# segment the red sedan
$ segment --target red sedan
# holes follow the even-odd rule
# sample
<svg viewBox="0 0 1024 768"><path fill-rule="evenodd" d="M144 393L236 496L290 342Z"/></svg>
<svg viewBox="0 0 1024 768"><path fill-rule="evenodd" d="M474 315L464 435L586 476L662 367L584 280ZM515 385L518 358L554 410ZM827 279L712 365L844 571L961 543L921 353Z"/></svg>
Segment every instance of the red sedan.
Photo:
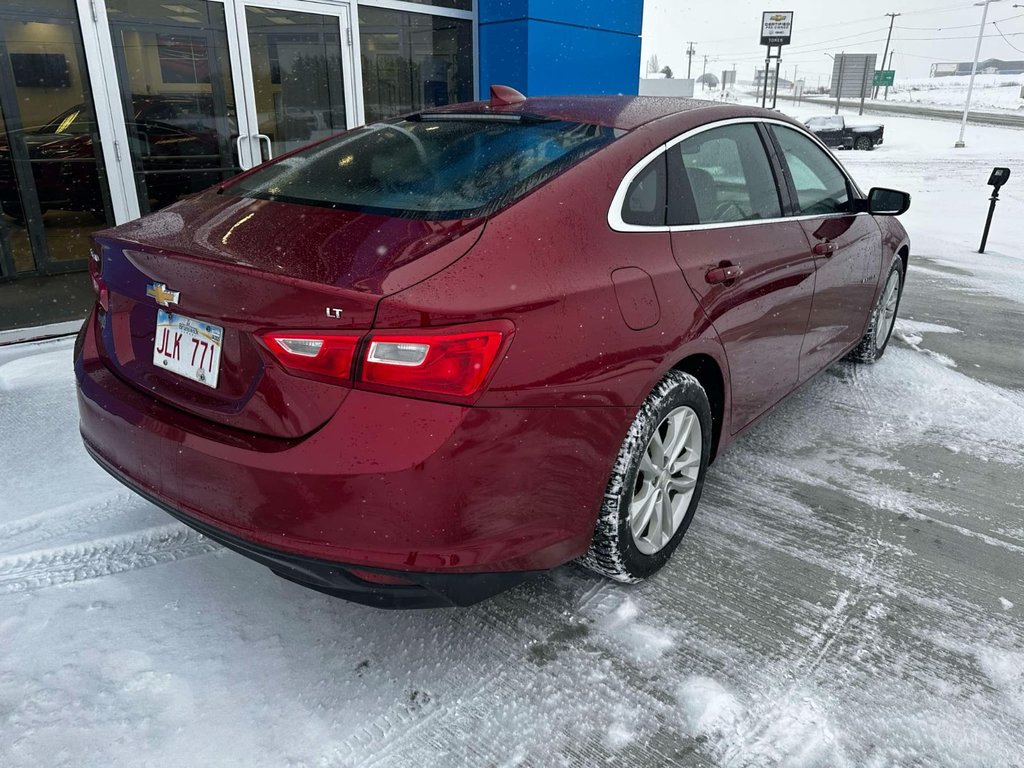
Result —
<svg viewBox="0 0 1024 768"><path fill-rule="evenodd" d="M695 513L709 462L797 387L844 356L871 363L887 348L910 253L907 234L894 218L910 205L907 194L878 188L865 195L827 149L801 125L770 111L694 101L637 97L533 98L497 87L491 101L438 108L351 131L280 158L168 209L96 235L91 258L97 303L78 339L75 358L82 436L94 459L121 481L202 533L308 587L378 606L466 605L494 594L533 574L576 560L619 581L634 582L656 572L675 550Z"/></svg>

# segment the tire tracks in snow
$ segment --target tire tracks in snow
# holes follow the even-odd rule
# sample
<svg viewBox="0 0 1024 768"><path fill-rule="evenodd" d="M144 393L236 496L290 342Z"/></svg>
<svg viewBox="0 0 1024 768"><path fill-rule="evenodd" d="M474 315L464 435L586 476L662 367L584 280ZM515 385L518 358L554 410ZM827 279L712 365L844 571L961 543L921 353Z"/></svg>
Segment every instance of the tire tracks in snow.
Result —
<svg viewBox="0 0 1024 768"><path fill-rule="evenodd" d="M62 537L67 534L116 517L126 511L133 500L142 500L127 489L98 493L18 519L0 525L0 541L8 551L33 546Z"/></svg>
<svg viewBox="0 0 1024 768"><path fill-rule="evenodd" d="M220 550L219 545L181 524L170 524L138 532L94 541L78 545L37 551L0 559L0 595L18 592L23 592L77 582L177 561Z"/></svg>

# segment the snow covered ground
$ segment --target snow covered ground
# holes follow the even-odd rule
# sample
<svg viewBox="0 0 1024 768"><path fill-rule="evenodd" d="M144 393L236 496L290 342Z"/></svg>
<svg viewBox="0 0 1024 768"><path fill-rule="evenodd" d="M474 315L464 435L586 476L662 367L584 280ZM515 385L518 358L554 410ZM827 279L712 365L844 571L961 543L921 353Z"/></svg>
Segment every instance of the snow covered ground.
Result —
<svg viewBox="0 0 1024 768"><path fill-rule="evenodd" d="M966 76L899 80L889 91L888 101L903 103L912 103L940 107L946 107L963 110L970 78ZM1024 87L1024 75L989 75L981 74L976 77L972 98L972 110L1024 113L1024 99L1021 92Z"/></svg>
<svg viewBox="0 0 1024 768"><path fill-rule="evenodd" d="M597 766L1024 766L1024 251L1024 131L971 126L966 150L952 150L956 124L886 117L886 144L873 152L840 153L863 186L892 185L912 191L913 264L896 339L880 365L837 364L758 425L711 469L699 515L673 561L656 579L635 587L616 586L570 566L469 610L394 613L347 604L282 581L262 567L211 544L119 486L91 463L78 443L69 341L0 347L0 729L0 766ZM987 204L984 183L992 165L1010 165L1017 173L1004 193L987 256L975 254Z"/></svg>

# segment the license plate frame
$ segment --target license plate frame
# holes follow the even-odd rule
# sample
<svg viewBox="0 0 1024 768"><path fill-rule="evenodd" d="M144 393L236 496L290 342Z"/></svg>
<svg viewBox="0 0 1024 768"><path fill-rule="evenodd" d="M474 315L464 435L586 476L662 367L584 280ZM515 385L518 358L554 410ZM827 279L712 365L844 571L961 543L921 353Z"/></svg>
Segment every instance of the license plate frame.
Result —
<svg viewBox="0 0 1024 768"><path fill-rule="evenodd" d="M153 366L216 390L218 385L224 332L223 327L159 309L157 313L156 331L153 346Z"/></svg>

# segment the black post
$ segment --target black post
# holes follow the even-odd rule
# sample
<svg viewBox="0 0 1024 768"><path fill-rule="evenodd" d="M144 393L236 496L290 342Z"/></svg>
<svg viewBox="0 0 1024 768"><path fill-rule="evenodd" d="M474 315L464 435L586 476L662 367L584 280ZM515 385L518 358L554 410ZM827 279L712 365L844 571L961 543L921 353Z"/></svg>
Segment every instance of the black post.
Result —
<svg viewBox="0 0 1024 768"><path fill-rule="evenodd" d="M867 61L865 58L864 67L864 71L861 86L861 96L859 112L861 116L864 114L864 109L866 96L869 89L867 83Z"/></svg>
<svg viewBox="0 0 1024 768"><path fill-rule="evenodd" d="M995 187L991 198L990 199L990 206L986 222L980 247L978 252L983 255L985 252L991 224L993 217L995 208L999 198L999 187Z"/></svg>
<svg viewBox="0 0 1024 768"><path fill-rule="evenodd" d="M762 108L766 108L768 87L768 71L770 64L770 58L771 46L766 46L766 58L764 72L763 71L764 78L763 89Z"/></svg>
<svg viewBox="0 0 1024 768"><path fill-rule="evenodd" d="M836 99L835 114L838 115L840 110L840 106L843 86L843 78L845 63L845 53L840 54L838 75L837 94Z"/></svg>
<svg viewBox="0 0 1024 768"><path fill-rule="evenodd" d="M772 110L776 109L777 101L778 84L780 67L781 65L781 54L782 48L780 45L779 48L776 60L776 65L773 92L773 103Z"/></svg>

